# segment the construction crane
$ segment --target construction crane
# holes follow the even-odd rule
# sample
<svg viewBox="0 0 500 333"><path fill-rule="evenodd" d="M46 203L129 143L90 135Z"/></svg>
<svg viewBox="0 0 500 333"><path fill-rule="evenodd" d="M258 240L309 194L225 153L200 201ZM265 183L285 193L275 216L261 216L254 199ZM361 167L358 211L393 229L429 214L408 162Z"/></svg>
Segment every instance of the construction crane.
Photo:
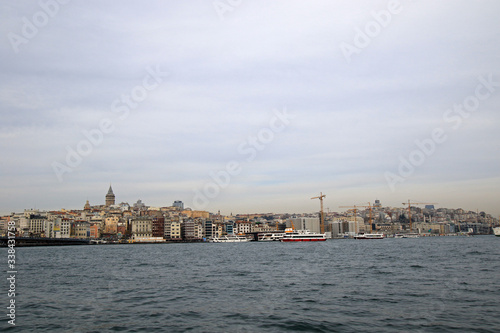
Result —
<svg viewBox="0 0 500 333"><path fill-rule="evenodd" d="M408 203L401 203L404 205L408 204L408 208L409 224L409 229L410 233L412 232L412 228L411 211L411 205L417 205L438 204L436 203L426 203L412 202L409 200L408 199Z"/></svg>
<svg viewBox="0 0 500 333"><path fill-rule="evenodd" d="M354 215L356 223L356 230L357 228L357 214L356 216L357 211L357 207L360 207L369 208L369 217L370 233L372 233L372 207L370 202L368 202L368 206L363 205L345 206L339 206L339 208L354 208ZM357 233L357 230L356 231Z"/></svg>
<svg viewBox="0 0 500 333"><path fill-rule="evenodd" d="M320 226L321 232L323 235L324 231L324 220L323 203L323 198L327 196L325 195L323 195L321 191L320 194L320 196L314 197L310 199L319 199L320 201L321 210L320 213L321 213L320 218Z"/></svg>

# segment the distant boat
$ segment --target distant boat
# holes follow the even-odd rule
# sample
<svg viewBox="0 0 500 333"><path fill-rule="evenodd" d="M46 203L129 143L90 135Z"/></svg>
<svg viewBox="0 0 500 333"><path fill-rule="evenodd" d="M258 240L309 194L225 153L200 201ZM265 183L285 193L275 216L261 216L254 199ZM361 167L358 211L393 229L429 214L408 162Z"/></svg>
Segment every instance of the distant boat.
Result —
<svg viewBox="0 0 500 333"><path fill-rule="evenodd" d="M285 233L281 239L281 242L286 242L309 241L307 242L314 241L326 241L326 234L316 233L311 232L308 230L293 230L290 228L285 229Z"/></svg>
<svg viewBox="0 0 500 333"><path fill-rule="evenodd" d="M216 243L220 243L225 242L223 243L230 242L249 242L250 240L249 238L241 236L233 235L225 235L223 236L215 237L208 239L208 242Z"/></svg>
<svg viewBox="0 0 500 333"><path fill-rule="evenodd" d="M410 233L406 234L396 234L395 233L394 238L419 238L420 236L419 234L415 233Z"/></svg>
<svg viewBox="0 0 500 333"><path fill-rule="evenodd" d="M266 241L264 242L273 241L280 241L283 237L284 234L282 233L266 233L259 235L258 241Z"/></svg>
<svg viewBox="0 0 500 333"><path fill-rule="evenodd" d="M494 235L498 237L500 237L500 227L497 227L493 228Z"/></svg>
<svg viewBox="0 0 500 333"><path fill-rule="evenodd" d="M371 233L369 234L358 234L355 236L353 237L356 239L381 239L385 238L385 235L380 233Z"/></svg>

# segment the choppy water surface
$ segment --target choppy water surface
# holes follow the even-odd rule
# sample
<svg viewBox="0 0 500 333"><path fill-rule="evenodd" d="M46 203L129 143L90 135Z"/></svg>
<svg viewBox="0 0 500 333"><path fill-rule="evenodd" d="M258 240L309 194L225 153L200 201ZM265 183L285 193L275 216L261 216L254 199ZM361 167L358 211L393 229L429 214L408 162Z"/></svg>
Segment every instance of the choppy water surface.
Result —
<svg viewBox="0 0 500 333"><path fill-rule="evenodd" d="M157 331L162 332L278 332L297 331L320 332L399 332L403 331L440 332L500 332L500 239L492 236L475 237L440 237L413 239L355 240L331 240L319 243L257 243L125 245L18 248L17 305L17 331L84 332L120 331L127 332ZM2 330L7 330L7 322L2 319ZM6 259L6 249L2 249L2 254Z"/></svg>

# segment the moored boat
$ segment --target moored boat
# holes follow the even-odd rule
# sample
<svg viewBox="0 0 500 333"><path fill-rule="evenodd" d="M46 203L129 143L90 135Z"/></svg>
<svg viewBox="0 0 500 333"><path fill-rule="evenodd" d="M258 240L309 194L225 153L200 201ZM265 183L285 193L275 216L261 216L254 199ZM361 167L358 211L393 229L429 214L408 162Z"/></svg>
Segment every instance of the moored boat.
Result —
<svg viewBox="0 0 500 333"><path fill-rule="evenodd" d="M497 227L493 228L494 235L498 237L500 237L500 227Z"/></svg>
<svg viewBox="0 0 500 333"><path fill-rule="evenodd" d="M251 240L248 238L243 236L233 235L225 235L221 236L215 237L209 239L208 242L216 243L220 243L225 242L223 243L234 242L248 242Z"/></svg>
<svg viewBox="0 0 500 333"><path fill-rule="evenodd" d="M380 233L371 233L369 234L358 234L355 236L353 237L356 239L381 239L385 238L385 235Z"/></svg>
<svg viewBox="0 0 500 333"><path fill-rule="evenodd" d="M266 233L262 234L259 234L258 242L259 241L279 241L282 239L284 234L282 233Z"/></svg>
<svg viewBox="0 0 500 333"><path fill-rule="evenodd" d="M290 228L285 229L285 233L281 239L281 242L289 242L306 241L310 242L311 241L326 241L326 234L316 233L311 232L308 230L293 230Z"/></svg>
<svg viewBox="0 0 500 333"><path fill-rule="evenodd" d="M419 234L415 233L408 233L404 234L396 234L395 233L394 238L419 238L420 236Z"/></svg>

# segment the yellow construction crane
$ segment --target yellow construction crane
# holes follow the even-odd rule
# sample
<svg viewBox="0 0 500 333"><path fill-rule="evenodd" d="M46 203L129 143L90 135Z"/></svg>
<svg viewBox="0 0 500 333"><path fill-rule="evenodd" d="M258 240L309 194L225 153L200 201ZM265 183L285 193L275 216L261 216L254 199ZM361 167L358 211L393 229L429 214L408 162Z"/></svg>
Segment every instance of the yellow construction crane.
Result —
<svg viewBox="0 0 500 333"><path fill-rule="evenodd" d="M372 233L372 207L370 202L368 204L370 205L366 206L362 205L346 206L339 206L339 208L354 208L354 215L356 223L356 230L357 228L357 214L356 216L357 211L357 207L360 207L369 208L369 217L370 233Z"/></svg>
<svg viewBox="0 0 500 333"><path fill-rule="evenodd" d="M321 211L320 222L320 226L321 232L323 235L324 231L324 220L323 203L323 198L327 196L325 195L323 195L321 191L320 194L320 196L314 197L310 199L319 199L320 201Z"/></svg>
<svg viewBox="0 0 500 333"><path fill-rule="evenodd" d="M411 205L421 205L434 204L438 204L436 203L426 203L412 202L409 200L408 199L408 203L401 203L404 205L408 204L408 209L409 223L409 227L410 233L412 232L412 228L411 213Z"/></svg>

